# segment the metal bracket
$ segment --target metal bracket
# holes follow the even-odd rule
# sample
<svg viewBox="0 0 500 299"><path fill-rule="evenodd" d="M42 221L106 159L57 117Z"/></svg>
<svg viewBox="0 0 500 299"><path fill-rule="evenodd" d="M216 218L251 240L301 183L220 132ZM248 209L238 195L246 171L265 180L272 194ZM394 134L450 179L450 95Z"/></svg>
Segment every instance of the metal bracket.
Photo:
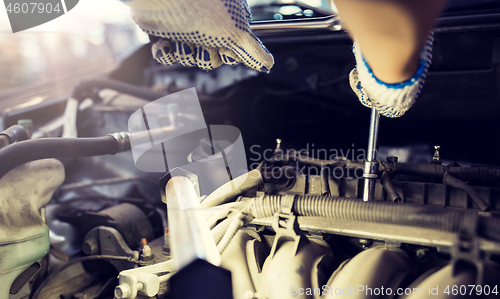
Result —
<svg viewBox="0 0 500 299"><path fill-rule="evenodd" d="M480 216L477 212L464 213L464 219L457 235L456 241L451 249L452 261L452 273L454 277L456 275L461 271L464 266L473 266L476 270L476 284L479 285L483 283L484 271L484 262L482 252L480 246L480 239L477 234Z"/></svg>
<svg viewBox="0 0 500 299"><path fill-rule="evenodd" d="M291 241L295 242L295 253L304 245L308 243L308 241L305 237L300 229L297 221L297 217L293 215L293 206L295 199L295 195L285 195L281 197L281 202L279 210L276 212L272 222L272 226L276 233L276 235L271 251L270 256L273 257L282 244L286 242Z"/></svg>
<svg viewBox="0 0 500 299"><path fill-rule="evenodd" d="M85 253L89 255L101 254L106 255L113 255L131 257L135 259L139 259L139 252L131 250L124 240L121 234L114 228L104 226L100 226L93 229L86 234L82 248ZM111 264L119 271L132 268L136 265L127 261L110 261Z"/></svg>
<svg viewBox="0 0 500 299"><path fill-rule="evenodd" d="M173 260L169 260L167 261L149 266L141 267L127 270L119 272L119 284L115 289L115 298L122 299L132 299L136 298L138 294L140 295L152 297L158 294L160 283L167 281L177 270Z"/></svg>

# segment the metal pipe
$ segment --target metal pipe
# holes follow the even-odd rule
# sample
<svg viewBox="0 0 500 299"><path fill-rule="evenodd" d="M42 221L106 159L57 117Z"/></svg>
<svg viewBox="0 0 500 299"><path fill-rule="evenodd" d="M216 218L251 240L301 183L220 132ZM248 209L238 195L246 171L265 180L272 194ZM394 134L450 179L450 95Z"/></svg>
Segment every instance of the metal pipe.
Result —
<svg viewBox="0 0 500 299"><path fill-rule="evenodd" d="M378 132L380 116L379 112L373 107L371 109L371 116L369 132L368 151L368 161L371 162L375 160L376 160L377 150L378 136Z"/></svg>
<svg viewBox="0 0 500 299"><path fill-rule="evenodd" d="M125 151L130 150L130 138L127 132L120 132L101 137L83 138L51 138L31 139L18 142L0 149L0 159L2 166L0 169L0 178L14 168L27 162L49 158L76 157L87 157L105 155L113 155Z"/></svg>
<svg viewBox="0 0 500 299"><path fill-rule="evenodd" d="M340 22L340 18L336 15L331 16L322 17L306 19L306 20L301 19L297 19L284 21L266 21L254 22L250 25L253 32L262 33L280 33L298 31L315 30L319 30L340 31L342 28Z"/></svg>
<svg viewBox="0 0 500 299"><path fill-rule="evenodd" d="M217 266L221 264L220 255L201 209L198 196L193 183L189 178L181 176L175 176L170 179L167 184L165 189L171 250L172 256L175 261L177 269L180 269L197 259L203 259Z"/></svg>

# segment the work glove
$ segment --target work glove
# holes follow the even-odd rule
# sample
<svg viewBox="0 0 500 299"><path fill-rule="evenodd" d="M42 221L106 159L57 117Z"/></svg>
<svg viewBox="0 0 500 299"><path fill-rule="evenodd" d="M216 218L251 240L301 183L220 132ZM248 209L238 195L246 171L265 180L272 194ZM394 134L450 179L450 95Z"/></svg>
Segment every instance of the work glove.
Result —
<svg viewBox="0 0 500 299"><path fill-rule="evenodd" d="M207 71L217 68L223 64L234 65L242 62L248 67L263 72L268 72L274 64L273 56L252 32L250 26L251 15L246 0L132 0L123 2L131 7L132 17L141 29L151 35L161 38L152 45L152 56L160 63L168 65L179 63L185 66L196 66Z"/></svg>
<svg viewBox="0 0 500 299"><path fill-rule="evenodd" d="M399 117L412 107L418 97L419 96L430 66L432 58L432 50L433 36L430 34L425 44L421 54L419 67L414 75L409 79L403 82L392 84L385 83L375 77L372 71L364 59L357 43L354 43L353 50L355 56L356 64L355 68L350 72L350 84L352 89L356 94L363 105L370 108L373 106L378 110L381 115L391 118Z"/></svg>

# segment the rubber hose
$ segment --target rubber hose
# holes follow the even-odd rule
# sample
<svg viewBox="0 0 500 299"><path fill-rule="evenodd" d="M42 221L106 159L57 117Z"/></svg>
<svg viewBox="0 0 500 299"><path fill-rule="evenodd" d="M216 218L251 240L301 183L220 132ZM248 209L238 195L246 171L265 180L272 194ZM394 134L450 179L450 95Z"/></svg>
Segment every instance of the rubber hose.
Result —
<svg viewBox="0 0 500 299"><path fill-rule="evenodd" d="M216 226L214 228L211 232L216 244L218 244L222 238L225 234L232 221L235 217L235 216L236 215L232 214L227 218L221 222Z"/></svg>
<svg viewBox="0 0 500 299"><path fill-rule="evenodd" d="M486 211L490 209L490 207L488 203L483 199L479 193L470 186L468 185L463 181L453 176L452 176L447 170L443 176L443 184L451 186L460 189L464 191L469 195L479 208L482 211Z"/></svg>
<svg viewBox="0 0 500 299"><path fill-rule="evenodd" d="M115 137L111 136L103 136L105 137L87 138L52 138L32 139L18 142L0 149L0 161L1 165L0 172L0 178L14 168L22 164L32 161L49 158L74 157L85 157L112 154L130 149L130 144L128 141L128 146L119 143Z"/></svg>
<svg viewBox="0 0 500 299"><path fill-rule="evenodd" d="M226 230L226 232L218 243L217 246L218 250L221 255L225 250L237 232L245 223L242 218L242 213L240 212L234 217Z"/></svg>
<svg viewBox="0 0 500 299"><path fill-rule="evenodd" d="M140 98L152 101L161 98L166 95L166 94L153 91L149 89L110 79L90 79L92 80L83 81L78 84L74 89L72 93L72 97L82 102L84 99L92 94L93 89L109 89L114 90L118 92L126 94Z"/></svg>
<svg viewBox="0 0 500 299"><path fill-rule="evenodd" d="M386 171L385 170L381 177L380 181L384 189L387 193L390 199L394 202L400 203L402 202L402 198L395 189L391 181L390 174Z"/></svg>
<svg viewBox="0 0 500 299"><path fill-rule="evenodd" d="M201 208L208 208L221 205L227 203L232 200L236 198L245 192L254 188L262 184L263 180L261 173L261 166L249 172L238 177L224 184L218 188L205 198L201 204Z"/></svg>
<svg viewBox="0 0 500 299"><path fill-rule="evenodd" d="M308 216L323 217L349 221L359 221L379 223L386 223L418 227L450 232L458 232L461 227L465 227L471 225L461 220L471 217L466 217L468 214L477 213L477 211L471 210L457 210L441 207L435 207L405 204L396 204L389 202L365 202L358 199L337 197L316 196L312 195L296 195L293 207L293 212L300 216ZM273 216L280 206L282 196L276 195L261 198L255 198L251 210L252 213L255 218L264 218ZM500 241L500 218L493 216L485 216L479 215L479 234L489 239Z"/></svg>

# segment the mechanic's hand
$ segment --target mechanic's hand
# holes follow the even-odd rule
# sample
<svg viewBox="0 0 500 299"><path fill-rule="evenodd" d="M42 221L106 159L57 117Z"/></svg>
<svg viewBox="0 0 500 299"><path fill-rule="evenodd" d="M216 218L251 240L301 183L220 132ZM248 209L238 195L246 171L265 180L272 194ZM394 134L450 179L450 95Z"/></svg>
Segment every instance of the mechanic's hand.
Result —
<svg viewBox="0 0 500 299"><path fill-rule="evenodd" d="M350 84L352 89L356 94L363 105L370 108L373 106L379 111L381 115L391 118L399 117L412 107L420 93L423 85L425 81L432 58L432 48L433 36L430 34L422 52L419 66L415 74L409 79L401 83L389 84L383 82L376 78L368 65L364 59L358 46L354 42L353 50L356 61L356 67L350 72Z"/></svg>
<svg viewBox="0 0 500 299"><path fill-rule="evenodd" d="M250 68L263 72L269 71L274 63L273 57L263 44L252 32L249 25L251 15L246 0L132 0L123 2L131 7L132 17L142 30L151 35L161 37L152 47L153 57L162 64L170 65L177 62L185 66L195 66L208 71L216 68L224 64L234 65L242 62Z"/></svg>

